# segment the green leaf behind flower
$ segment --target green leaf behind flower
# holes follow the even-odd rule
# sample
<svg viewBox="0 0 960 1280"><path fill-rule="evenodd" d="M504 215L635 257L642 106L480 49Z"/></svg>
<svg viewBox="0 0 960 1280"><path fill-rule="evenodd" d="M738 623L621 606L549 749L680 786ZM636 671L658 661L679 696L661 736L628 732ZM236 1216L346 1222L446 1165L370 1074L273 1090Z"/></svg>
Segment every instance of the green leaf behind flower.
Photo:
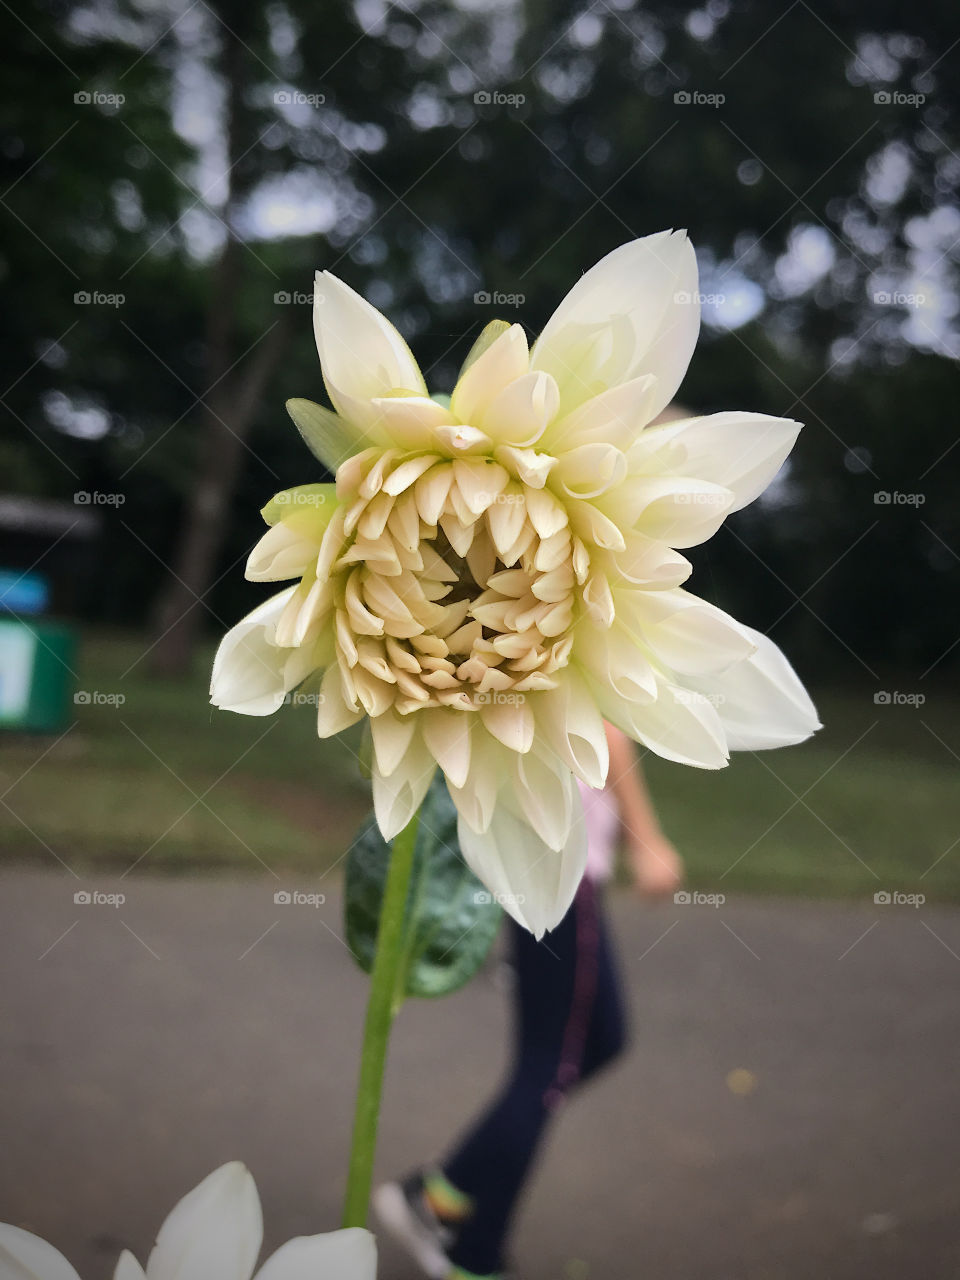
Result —
<svg viewBox="0 0 960 1280"><path fill-rule="evenodd" d="M457 815L441 772L437 772L421 806L410 892L406 910L404 963L397 977L397 1004L405 996L435 997L447 994L465 985L483 965L500 925L501 909L463 861L457 839ZM374 960L380 911L390 852L371 814L347 858L345 897L346 932L348 944L361 967L369 974Z"/></svg>
<svg viewBox="0 0 960 1280"><path fill-rule="evenodd" d="M357 451L356 440L349 427L336 413L307 399L293 398L286 401L287 410L309 450L333 475L342 461Z"/></svg>

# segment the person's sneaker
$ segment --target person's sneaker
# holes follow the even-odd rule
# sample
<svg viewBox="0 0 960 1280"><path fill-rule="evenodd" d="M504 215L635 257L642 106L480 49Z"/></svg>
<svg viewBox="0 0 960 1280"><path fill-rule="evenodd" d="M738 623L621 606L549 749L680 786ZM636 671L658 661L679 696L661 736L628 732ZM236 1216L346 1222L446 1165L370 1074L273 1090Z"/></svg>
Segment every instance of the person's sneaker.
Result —
<svg viewBox="0 0 960 1280"><path fill-rule="evenodd" d="M380 1224L415 1260L430 1280L448 1280L453 1266L446 1252L454 1240L454 1231L437 1217L425 1198L423 1173L418 1171L399 1182L382 1184L375 1192L372 1199L373 1209Z"/></svg>

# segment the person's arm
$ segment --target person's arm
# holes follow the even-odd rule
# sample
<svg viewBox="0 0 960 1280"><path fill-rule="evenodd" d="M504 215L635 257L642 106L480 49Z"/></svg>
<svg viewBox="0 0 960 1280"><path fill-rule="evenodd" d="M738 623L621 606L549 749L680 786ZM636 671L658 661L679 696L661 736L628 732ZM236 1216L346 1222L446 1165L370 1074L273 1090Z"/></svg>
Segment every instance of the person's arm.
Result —
<svg viewBox="0 0 960 1280"><path fill-rule="evenodd" d="M684 875L683 862L673 845L663 833L632 742L620 731L607 723L606 733L610 756L610 762L607 785L616 799L624 838L625 849L636 886L644 893L655 895L673 893L682 882Z"/></svg>

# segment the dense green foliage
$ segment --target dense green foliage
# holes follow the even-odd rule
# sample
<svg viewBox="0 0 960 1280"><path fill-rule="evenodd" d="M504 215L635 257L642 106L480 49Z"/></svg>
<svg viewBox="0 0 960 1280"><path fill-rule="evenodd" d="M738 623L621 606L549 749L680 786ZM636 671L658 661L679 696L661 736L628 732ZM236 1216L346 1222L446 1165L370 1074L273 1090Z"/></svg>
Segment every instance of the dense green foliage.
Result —
<svg viewBox="0 0 960 1280"><path fill-rule="evenodd" d="M696 557L694 588L776 635L804 673L876 675L878 662L944 673L957 662L958 514L953 490L957 340L950 320L960 230L950 218L960 180L953 10L942 0L921 6L735 3L586 5L537 1L489 6L274 3L142 8L41 1L24 20L8 8L0 18L7 56L0 155L3 224L3 488L70 499L77 489L122 494L123 506L101 508L102 537L88 560L79 605L92 621L146 622L174 555L198 473L210 348L218 329L240 374L278 320L285 322L283 349L257 402L230 500L204 624L216 632L255 602L238 562L259 532L258 510L274 489L323 478L283 411L287 397L323 398L307 304L314 267L333 268L385 310L408 336L436 390L447 390L472 340L497 309L474 295L507 294L499 310L536 331L578 274L620 241L671 225L687 226L700 253L704 292L758 298L763 307L739 328L708 324L681 396L696 411L738 407L798 417L808 424L778 499L746 511ZM266 225L264 192L283 190L313 202L315 227ZM923 290L942 298L938 309L876 300ZM226 191L221 140L229 117L234 162ZM77 292L124 295L123 305L74 303ZM920 494L922 504L876 504L876 493ZM124 103L74 101L75 94L124 96Z"/></svg>

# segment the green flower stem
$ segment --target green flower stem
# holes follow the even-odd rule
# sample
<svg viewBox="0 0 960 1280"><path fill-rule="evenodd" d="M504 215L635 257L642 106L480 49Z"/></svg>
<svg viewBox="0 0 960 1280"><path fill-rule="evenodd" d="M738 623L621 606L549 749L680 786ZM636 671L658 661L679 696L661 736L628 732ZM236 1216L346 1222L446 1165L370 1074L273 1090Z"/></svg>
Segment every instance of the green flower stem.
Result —
<svg viewBox="0 0 960 1280"><path fill-rule="evenodd" d="M365 1227L367 1222L383 1079L389 1038L396 1007L397 977L403 961L405 942L405 913L413 864L419 814L415 814L412 821L394 838L380 915L376 949L367 1008L354 1121L353 1136L343 1218L343 1227Z"/></svg>

